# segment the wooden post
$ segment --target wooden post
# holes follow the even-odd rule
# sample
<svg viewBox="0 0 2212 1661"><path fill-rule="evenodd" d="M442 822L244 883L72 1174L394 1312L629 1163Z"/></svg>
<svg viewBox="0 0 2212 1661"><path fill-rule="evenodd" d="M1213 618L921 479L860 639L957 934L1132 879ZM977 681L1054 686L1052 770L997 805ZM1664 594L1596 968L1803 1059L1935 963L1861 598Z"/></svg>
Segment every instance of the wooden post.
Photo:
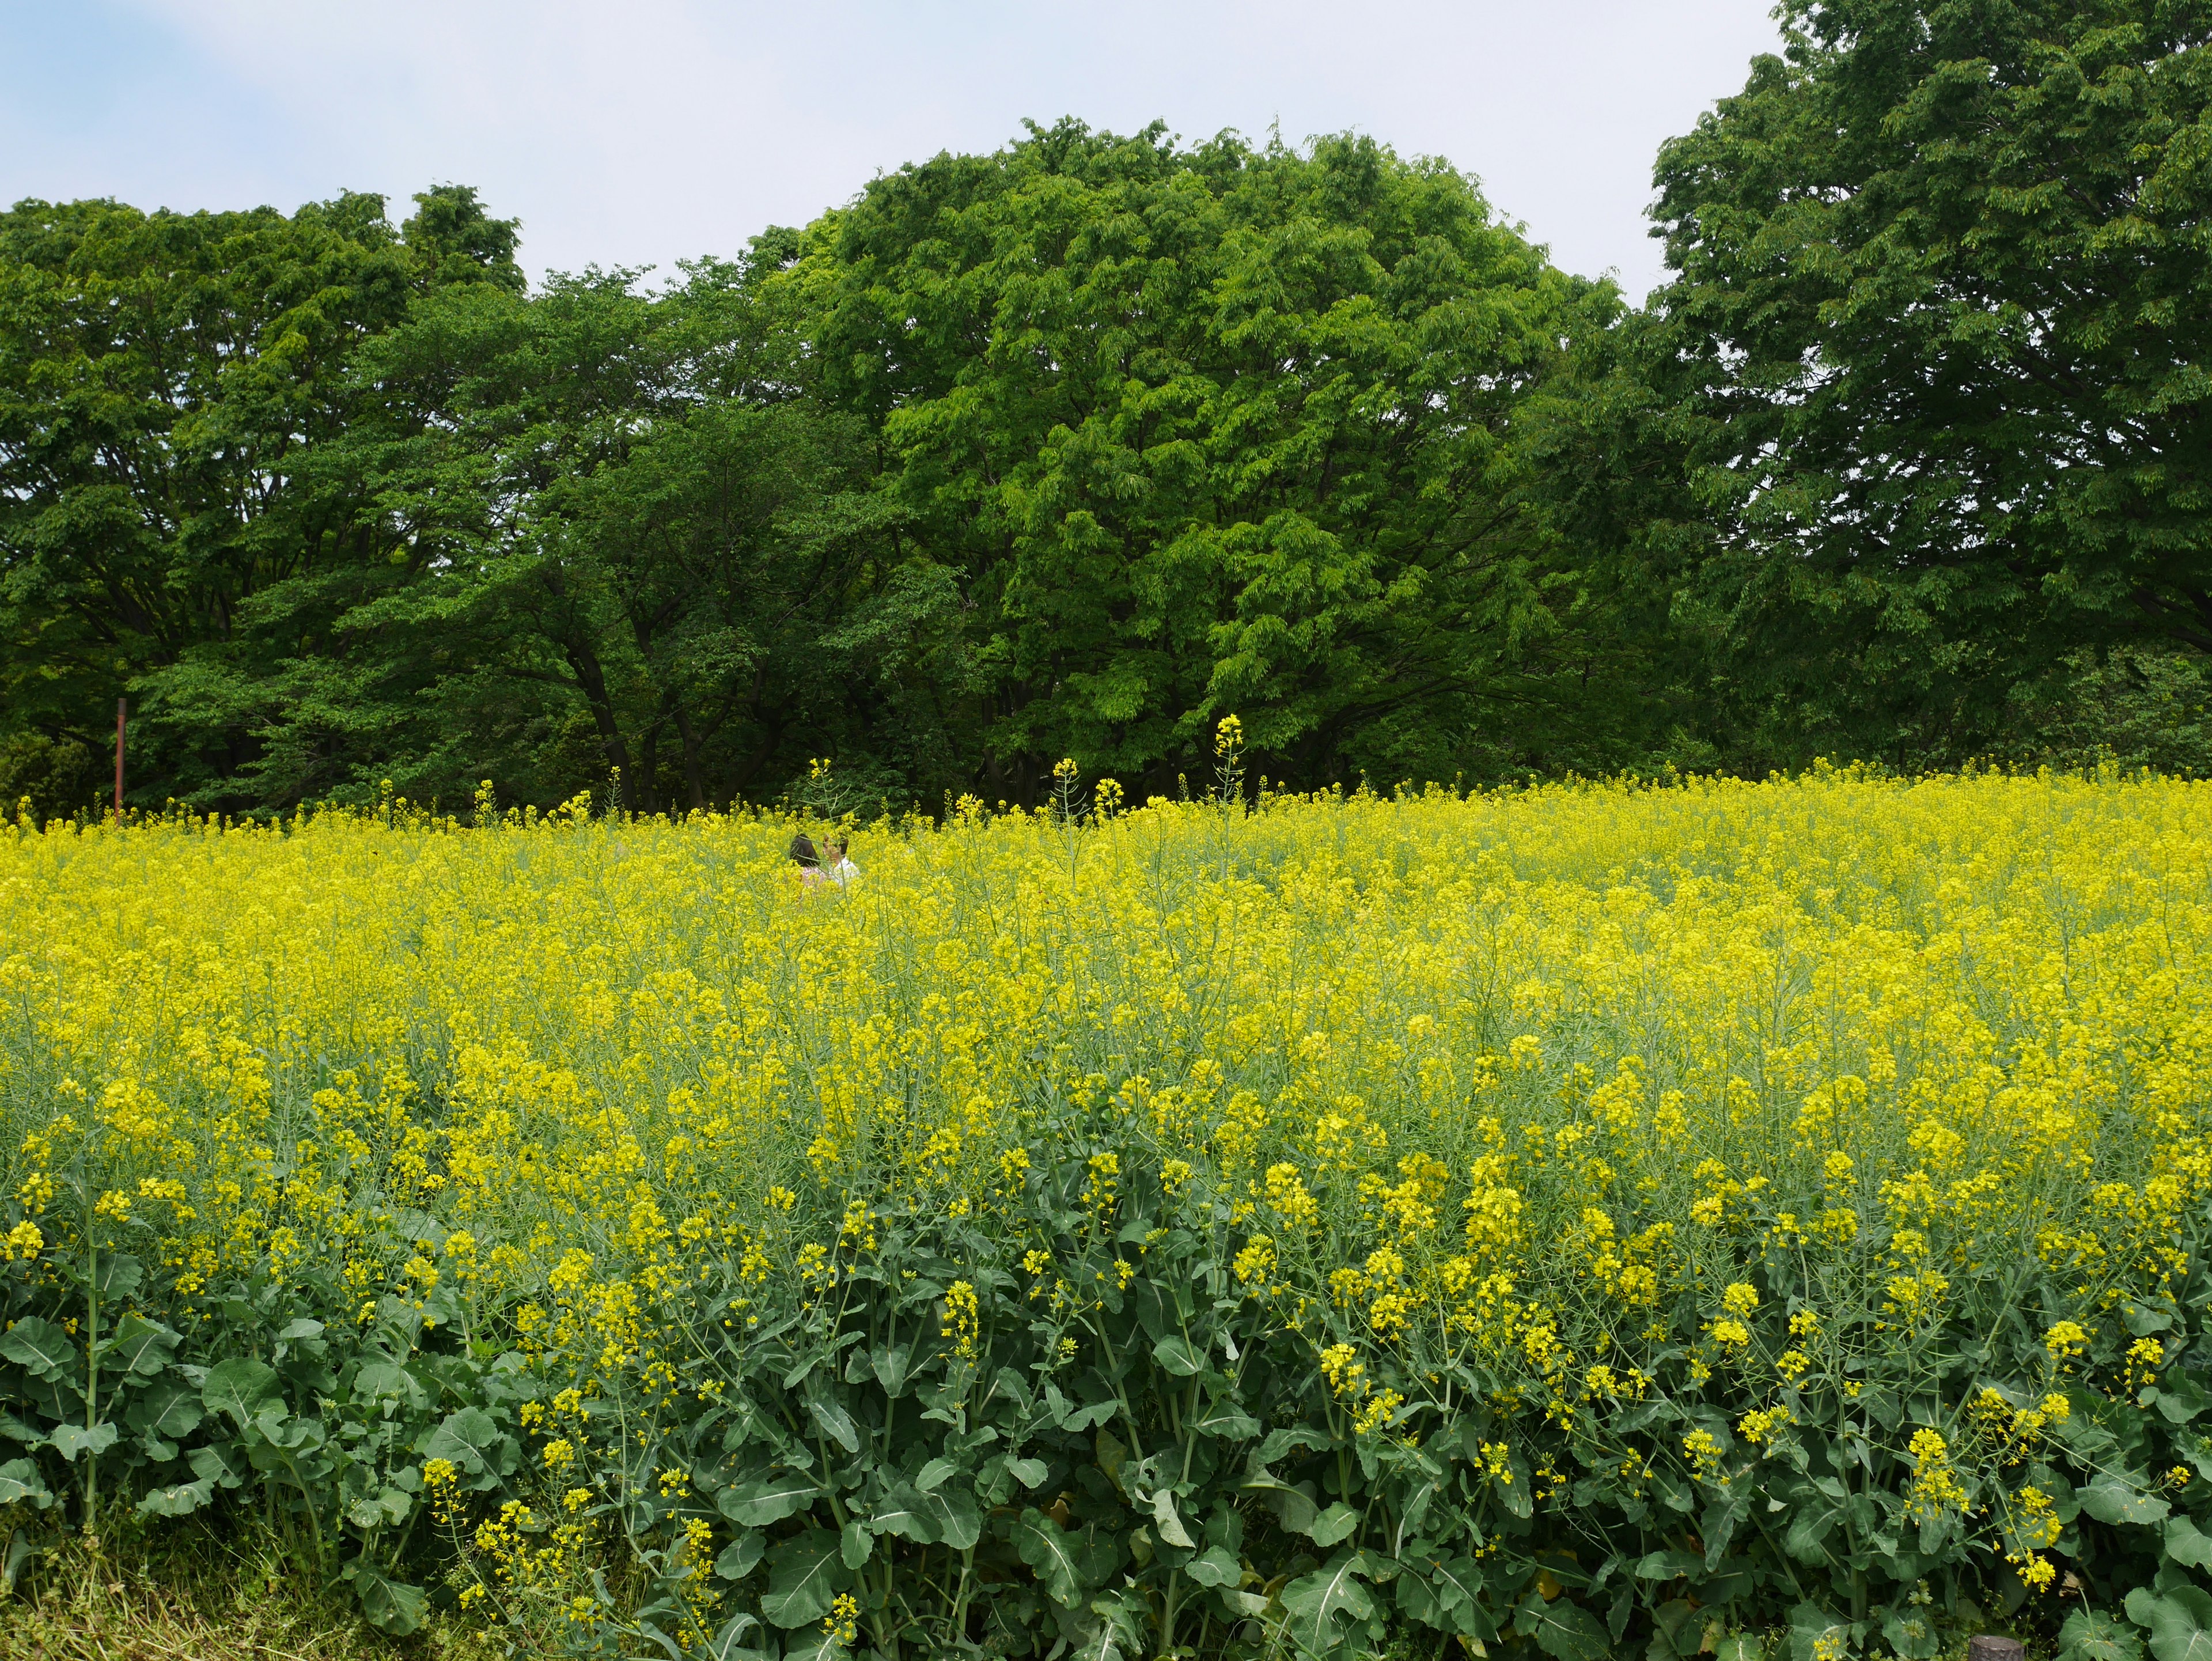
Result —
<svg viewBox="0 0 2212 1661"><path fill-rule="evenodd" d="M118 697L116 731L114 785L114 810L116 824L120 827L122 820L125 775L125 750L126 716L126 700Z"/></svg>

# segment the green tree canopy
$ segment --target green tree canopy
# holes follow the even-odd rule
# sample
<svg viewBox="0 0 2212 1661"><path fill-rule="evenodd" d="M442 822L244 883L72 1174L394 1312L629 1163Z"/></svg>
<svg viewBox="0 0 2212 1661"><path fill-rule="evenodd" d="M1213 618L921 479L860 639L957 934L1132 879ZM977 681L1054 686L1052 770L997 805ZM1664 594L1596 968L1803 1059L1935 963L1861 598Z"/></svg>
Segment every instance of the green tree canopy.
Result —
<svg viewBox="0 0 2212 1661"><path fill-rule="evenodd" d="M381 532L343 480L321 466L324 447L348 424L345 365L355 345L402 317L418 293L458 280L519 291L513 224L488 219L471 191L449 187L418 197L418 216L395 230L380 198L350 193L296 212L146 214L112 202L22 203L0 216L0 742L83 753L101 745L117 696L136 679L179 664L195 648L230 640L259 594L320 570L378 557ZM155 764L158 776L182 785L230 772L249 757L237 733L169 725L163 730L178 748Z"/></svg>
<svg viewBox="0 0 2212 1661"><path fill-rule="evenodd" d="M1657 298L1666 329L1662 374L1682 378L1701 429L1699 478L1723 543L1704 585L1703 605L1731 643L1741 750L1786 760L1810 745L1941 761L2001 739L2015 711L2067 654L2118 642L2212 649L2212 12L2199 0L1784 0L1787 53L1758 60L1747 87L1661 153L1657 215L1677 277Z"/></svg>
<svg viewBox="0 0 2212 1661"><path fill-rule="evenodd" d="M1489 773L1516 758L1603 766L1628 697L1604 627L1597 551L1565 545L1547 514L1520 432L1570 367L1572 341L1604 332L1620 310L1613 291L1568 278L1489 209L1470 180L1439 162L1407 162L1366 138L1324 138L1304 152L1226 137L1179 149L1157 128L1121 138L1066 122L988 156L947 156L889 175L814 227L785 287L831 396L881 425L888 490L902 508L912 558L949 576L973 617L977 740L1001 789L1024 794L1056 756L1162 786L1200 756L1214 719L1237 711L1263 764L1299 782Z"/></svg>

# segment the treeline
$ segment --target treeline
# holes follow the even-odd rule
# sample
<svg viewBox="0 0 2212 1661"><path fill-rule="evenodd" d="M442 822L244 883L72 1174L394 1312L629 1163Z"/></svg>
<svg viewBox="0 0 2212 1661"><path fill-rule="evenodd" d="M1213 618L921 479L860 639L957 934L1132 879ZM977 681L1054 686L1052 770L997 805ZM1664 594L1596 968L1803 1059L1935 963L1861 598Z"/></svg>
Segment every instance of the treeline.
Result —
<svg viewBox="0 0 2212 1661"><path fill-rule="evenodd" d="M1645 307L1554 268L1455 170L1348 136L1300 148L1039 127L993 156L943 156L876 180L848 205L659 282L623 269L524 282L516 228L459 186L428 191L396 228L379 198L349 194L294 213L146 214L111 202L23 203L0 217L0 796L64 812L101 794L117 697L132 702L131 800L245 812L397 792L461 805L488 776L505 800L549 802L611 782L640 810L805 794L812 757L835 757L832 807L1041 796L1061 755L1142 796L1202 770L1212 724L1237 713L1256 772L1295 787L1687 768L1759 772L1829 753L1914 767L2095 757L2211 771L2212 3L1792 0L1788 49L1657 158L1656 216L1671 276Z"/></svg>

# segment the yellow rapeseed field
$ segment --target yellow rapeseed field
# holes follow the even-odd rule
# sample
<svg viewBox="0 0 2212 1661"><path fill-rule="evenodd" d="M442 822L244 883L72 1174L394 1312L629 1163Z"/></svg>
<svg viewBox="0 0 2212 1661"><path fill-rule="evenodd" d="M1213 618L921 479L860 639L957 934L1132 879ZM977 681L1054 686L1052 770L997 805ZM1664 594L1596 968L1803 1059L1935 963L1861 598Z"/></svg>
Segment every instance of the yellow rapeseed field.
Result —
<svg viewBox="0 0 2212 1661"><path fill-rule="evenodd" d="M2212 1141L2212 787L2165 780L1984 776L1899 782L1829 770L1801 780L1152 805L1116 813L984 812L855 830L848 890L802 885L775 815L622 821L574 810L465 828L414 812L0 830L0 1101L4 1101L14 1489L52 1519L89 1502L183 1512L258 1490L393 1631L449 1596L549 1646L617 1648L651 1628L683 1648L1029 1652L1322 1653L1428 1626L1481 1646L1692 1654L1792 1623L1810 1644L1925 1656L1951 1627L2133 1618L2163 1643L2204 1597L2203 1266Z"/></svg>

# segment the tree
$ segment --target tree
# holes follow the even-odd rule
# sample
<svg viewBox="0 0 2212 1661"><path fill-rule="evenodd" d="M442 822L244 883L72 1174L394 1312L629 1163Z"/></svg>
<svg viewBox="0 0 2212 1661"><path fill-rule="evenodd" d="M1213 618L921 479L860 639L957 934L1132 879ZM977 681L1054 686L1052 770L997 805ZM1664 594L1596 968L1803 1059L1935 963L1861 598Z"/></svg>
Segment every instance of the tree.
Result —
<svg viewBox="0 0 2212 1661"><path fill-rule="evenodd" d="M1721 717L1741 754L1788 762L1818 746L1941 763L2019 736L2019 720L2071 654L2118 646L2212 651L2212 6L2188 0L1785 0L1786 53L1756 62L1747 88L1661 153L1656 210L1675 277L1656 301L1696 441L1698 484L1721 526L1721 547L1689 602L1728 637L1733 688Z"/></svg>
<svg viewBox="0 0 2212 1661"><path fill-rule="evenodd" d="M1491 212L1470 180L1437 162L1407 163L1368 139L1324 138L1305 153L1226 137L1181 149L1156 127L1125 139L1064 122L990 156L944 156L889 176L809 230L804 258L775 285L794 297L828 395L881 426L887 490L903 508L907 543L968 607L977 678L966 719L998 790L1027 797L1059 755L1168 787L1222 714L1238 712L1261 765L1297 782L1487 775L1516 765L1615 765L1639 745L1635 654L1616 652L1605 551L1568 545L1548 514L1517 425L1571 368L1570 343L1618 319L1616 295L1565 277Z"/></svg>
<svg viewBox="0 0 2212 1661"><path fill-rule="evenodd" d="M391 526L410 575L338 618L331 652L292 689L275 721L301 733L291 751L346 757L337 794L372 790L382 773L422 794L466 792L482 768L520 795L541 798L619 774L625 806L650 812L770 790L840 736L867 746L873 668L931 612L885 559L896 504L867 488L871 449L863 423L809 402L788 345L756 294L759 262L706 262L674 289L653 295L626 271L553 278L538 296L459 289L433 297L356 356L363 414L336 452L368 482L379 521ZM589 764L559 740L573 715L590 723ZM311 695L323 683L345 688L344 703Z"/></svg>
<svg viewBox="0 0 2212 1661"><path fill-rule="evenodd" d="M117 696L140 686L155 706L137 773L141 799L209 788L252 758L255 737L241 727L161 719L162 677L198 651L221 653L264 595L336 568L376 563L390 545L346 479L319 470L320 447L347 423L343 365L358 342L398 320L421 293L457 281L519 289L513 224L488 218L469 190L447 186L417 198L419 215L395 232L378 197L349 194L287 216L266 208L244 213L146 214L112 202L22 203L0 217L0 772L42 768L50 795L66 799L82 787L85 755L102 749Z"/></svg>

